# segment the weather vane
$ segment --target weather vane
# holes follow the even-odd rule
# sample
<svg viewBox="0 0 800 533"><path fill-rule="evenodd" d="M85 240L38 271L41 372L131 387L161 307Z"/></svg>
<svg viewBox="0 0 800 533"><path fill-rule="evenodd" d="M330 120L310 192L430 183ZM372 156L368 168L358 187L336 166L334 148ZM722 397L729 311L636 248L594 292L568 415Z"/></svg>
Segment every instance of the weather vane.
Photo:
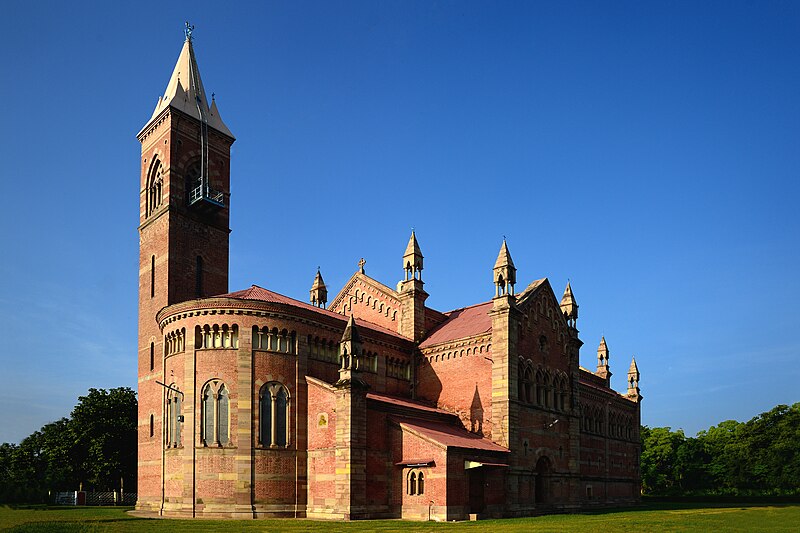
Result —
<svg viewBox="0 0 800 533"><path fill-rule="evenodd" d="M184 29L186 40L190 42L192 41L192 33L195 27L192 25L187 21L185 23L185 31Z"/></svg>

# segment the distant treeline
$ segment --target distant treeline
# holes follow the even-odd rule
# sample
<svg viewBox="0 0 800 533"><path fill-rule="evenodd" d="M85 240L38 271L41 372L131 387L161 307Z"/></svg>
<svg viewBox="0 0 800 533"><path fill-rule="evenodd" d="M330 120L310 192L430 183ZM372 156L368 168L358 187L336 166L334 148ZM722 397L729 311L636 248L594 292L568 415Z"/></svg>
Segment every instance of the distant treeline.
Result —
<svg viewBox="0 0 800 533"><path fill-rule="evenodd" d="M760 496L800 495L800 402L790 406L780 405L745 422L728 420L699 433L696 437L686 437L682 430L672 431L669 427L641 428L642 451L641 462L642 487L645 494L671 496L687 495Z"/></svg>
<svg viewBox="0 0 800 533"><path fill-rule="evenodd" d="M116 388L111 390L90 389L88 395L80 397L70 416L46 425L17 444L4 443L0 445L0 503L30 503L47 501L49 491L75 491L83 484L84 490L119 490L122 478L125 491L136 492L137 434L137 401L135 392L129 388Z"/></svg>

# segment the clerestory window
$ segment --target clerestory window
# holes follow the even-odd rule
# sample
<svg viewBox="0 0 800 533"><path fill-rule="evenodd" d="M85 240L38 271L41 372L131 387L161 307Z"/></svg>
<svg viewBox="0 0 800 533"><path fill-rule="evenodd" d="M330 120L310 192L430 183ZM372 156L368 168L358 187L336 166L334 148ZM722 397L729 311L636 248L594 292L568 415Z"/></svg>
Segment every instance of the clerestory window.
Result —
<svg viewBox="0 0 800 533"><path fill-rule="evenodd" d="M290 441L289 436L290 397L288 391L284 385L278 382L268 382L261 388L259 398L259 443L264 447L287 447Z"/></svg>
<svg viewBox="0 0 800 533"><path fill-rule="evenodd" d="M204 387L202 395L201 441L204 446L226 446L229 442L229 393L224 384L218 381L211 381Z"/></svg>

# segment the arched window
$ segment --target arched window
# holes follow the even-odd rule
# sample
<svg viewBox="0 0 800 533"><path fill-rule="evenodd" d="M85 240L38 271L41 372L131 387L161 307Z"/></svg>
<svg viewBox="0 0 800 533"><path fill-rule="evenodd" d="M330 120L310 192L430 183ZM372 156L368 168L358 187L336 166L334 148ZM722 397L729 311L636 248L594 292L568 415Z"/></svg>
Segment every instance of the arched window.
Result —
<svg viewBox="0 0 800 533"><path fill-rule="evenodd" d="M188 166L185 175L185 191L187 204L191 204L193 200L202 196L202 189L201 166L200 161L197 161Z"/></svg>
<svg viewBox="0 0 800 533"><path fill-rule="evenodd" d="M539 347L540 351L545 352L547 352L548 348L548 341L546 336L542 334L539 338Z"/></svg>
<svg viewBox="0 0 800 533"><path fill-rule="evenodd" d="M265 447L287 447L289 443L289 433L290 399L288 391L284 385L278 382L269 382L261 388L259 399L259 443Z"/></svg>
<svg viewBox="0 0 800 533"><path fill-rule="evenodd" d="M536 404L542 406L544 401L543 397L544 395L544 387L543 378L541 372L537 370L536 377Z"/></svg>
<svg viewBox="0 0 800 533"><path fill-rule="evenodd" d="M524 371L523 383L524 395L524 401L527 403L531 403L532 399L532 382L531 369L527 366Z"/></svg>
<svg viewBox="0 0 800 533"><path fill-rule="evenodd" d="M183 421L183 417L181 413L182 405L182 397L173 383L168 391L166 411L166 422L167 426L165 447L177 447L181 445L181 429Z"/></svg>
<svg viewBox="0 0 800 533"><path fill-rule="evenodd" d="M146 200L146 216L150 216L160 205L162 201L162 188L163 184L162 171L162 165L158 159L154 159L147 181Z"/></svg>
<svg viewBox="0 0 800 533"><path fill-rule="evenodd" d="M204 294L203 293L203 261L202 257L198 255L196 258L196 285L195 290L197 298L202 298Z"/></svg>
<svg viewBox="0 0 800 533"><path fill-rule="evenodd" d="M150 291L150 297L154 299L155 293L155 278L156 260L155 255L151 255L151 268Z"/></svg>
<svg viewBox="0 0 800 533"><path fill-rule="evenodd" d="M225 385L217 381L212 381L207 384L203 390L202 399L202 416L201 437L202 443L206 446L223 446L229 443L229 395Z"/></svg>
<svg viewBox="0 0 800 533"><path fill-rule="evenodd" d="M424 472L417 470L411 470L407 477L407 494L412 495L423 495L424 493L425 483Z"/></svg>

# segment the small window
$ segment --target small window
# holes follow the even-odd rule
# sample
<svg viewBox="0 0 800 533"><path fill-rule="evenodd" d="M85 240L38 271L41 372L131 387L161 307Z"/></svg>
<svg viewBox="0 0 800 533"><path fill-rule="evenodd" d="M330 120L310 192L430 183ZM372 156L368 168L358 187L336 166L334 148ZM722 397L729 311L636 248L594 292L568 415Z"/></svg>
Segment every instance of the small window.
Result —
<svg viewBox="0 0 800 533"><path fill-rule="evenodd" d="M150 413L149 422L149 434L151 438L154 436L154 415Z"/></svg>
<svg viewBox="0 0 800 533"><path fill-rule="evenodd" d="M150 342L150 371L154 370L154 342Z"/></svg>
<svg viewBox="0 0 800 533"><path fill-rule="evenodd" d="M586 496L587 500L592 500L593 498L593 491L592 486L586 486Z"/></svg>
<svg viewBox="0 0 800 533"><path fill-rule="evenodd" d="M151 258L151 268L150 291L150 297L154 299L155 293L155 277L156 259L154 254Z"/></svg>
<svg viewBox="0 0 800 533"><path fill-rule="evenodd" d="M407 477L407 493L410 495L423 495L425 486L425 477L423 472L419 470L411 470Z"/></svg>

